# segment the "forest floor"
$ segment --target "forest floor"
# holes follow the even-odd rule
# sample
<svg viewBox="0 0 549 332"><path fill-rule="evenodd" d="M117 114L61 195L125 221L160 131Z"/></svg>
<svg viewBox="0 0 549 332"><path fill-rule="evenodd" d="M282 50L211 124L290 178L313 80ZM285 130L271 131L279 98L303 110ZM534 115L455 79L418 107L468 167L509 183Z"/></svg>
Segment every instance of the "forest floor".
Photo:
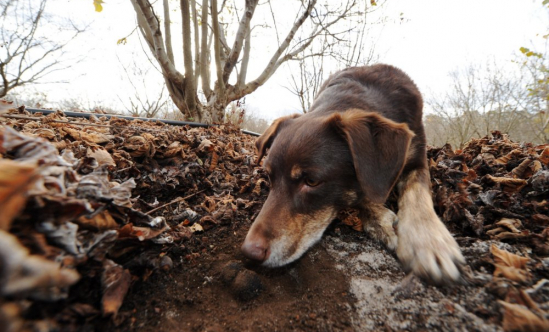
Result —
<svg viewBox="0 0 549 332"><path fill-rule="evenodd" d="M268 179L256 161L252 137L228 126L205 128L174 127L158 123L99 118L87 120L67 118L62 112L33 119L22 109L10 112L17 117L0 119L0 331L427 331L539 331L549 329L549 146L516 143L499 133L469 142L463 150L454 151L448 146L428 150L436 211L455 237L468 263L468 284L442 287L431 286L412 276L406 276L394 254L359 231L353 220L335 220L319 243L297 261L283 268L267 269L247 261L239 251L245 236L268 194ZM392 196L387 205L394 210L396 202Z"/></svg>

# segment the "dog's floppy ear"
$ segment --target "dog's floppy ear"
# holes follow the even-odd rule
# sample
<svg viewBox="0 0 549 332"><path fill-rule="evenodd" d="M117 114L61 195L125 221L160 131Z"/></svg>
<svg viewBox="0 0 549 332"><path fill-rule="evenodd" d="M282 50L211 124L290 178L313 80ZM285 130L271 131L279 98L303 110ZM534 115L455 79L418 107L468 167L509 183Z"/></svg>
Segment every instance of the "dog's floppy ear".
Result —
<svg viewBox="0 0 549 332"><path fill-rule="evenodd" d="M283 117L276 119L266 131L256 140L255 145L257 149L259 155L257 161L258 165L265 154L267 149L271 146L275 138L283 127L288 124L289 120L299 117L299 114L294 114L292 115Z"/></svg>
<svg viewBox="0 0 549 332"><path fill-rule="evenodd" d="M410 130L406 124L394 122L375 113L352 109L341 113L337 113L329 117L328 121L345 139L349 146L358 180L362 190L371 202L383 204L386 200L404 166L407 153L414 133Z"/></svg>

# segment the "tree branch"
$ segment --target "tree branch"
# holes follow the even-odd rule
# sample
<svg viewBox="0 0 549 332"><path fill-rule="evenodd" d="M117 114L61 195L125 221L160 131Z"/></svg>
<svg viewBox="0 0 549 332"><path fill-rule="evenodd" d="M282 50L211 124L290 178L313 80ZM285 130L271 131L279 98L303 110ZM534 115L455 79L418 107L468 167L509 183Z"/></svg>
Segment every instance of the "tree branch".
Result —
<svg viewBox="0 0 549 332"><path fill-rule="evenodd" d="M208 11L209 9L208 0L202 0L201 33L201 47L200 62L200 69L202 80L202 89L208 101L211 95L210 82L210 68L208 40Z"/></svg>
<svg viewBox="0 0 549 332"><path fill-rule="evenodd" d="M258 0L246 0L246 4L244 13L240 21L239 27L234 41L233 46L226 60L223 72L223 81L227 84L228 79L234 68L237 62L241 52L245 37L246 37L250 22L253 15L256 7L258 3Z"/></svg>
<svg viewBox="0 0 549 332"><path fill-rule="evenodd" d="M166 49L167 55L169 60L173 63L174 63L174 57L171 38L171 27L170 12L168 0L163 0L164 18L165 39Z"/></svg>
<svg viewBox="0 0 549 332"><path fill-rule="evenodd" d="M291 41L294 37L299 28L300 28L309 16L312 10L316 4L317 0L311 0L303 13L294 24L292 28L282 43L274 54L269 62L261 74L254 81L250 82L246 85L244 90L248 93L255 91L258 87L264 84L282 63L292 56L288 57L284 60L279 58L288 47Z"/></svg>

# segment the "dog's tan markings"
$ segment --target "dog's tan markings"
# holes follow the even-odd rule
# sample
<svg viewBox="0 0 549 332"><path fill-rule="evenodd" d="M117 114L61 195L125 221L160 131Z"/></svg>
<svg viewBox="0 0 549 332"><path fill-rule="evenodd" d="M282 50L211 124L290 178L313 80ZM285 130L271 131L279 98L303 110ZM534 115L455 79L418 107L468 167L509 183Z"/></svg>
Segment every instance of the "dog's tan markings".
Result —
<svg viewBox="0 0 549 332"><path fill-rule="evenodd" d="M298 180L302 177L303 173L302 169L298 165L294 165L291 170L291 171L290 175L292 180Z"/></svg>
<svg viewBox="0 0 549 332"><path fill-rule="evenodd" d="M398 219L398 240L397 255L407 270L411 270L417 275L427 278L439 284L451 281L458 281L460 277L460 265L466 263L456 242L434 211L429 185L429 175L427 170L423 169L411 172L399 185L400 192Z"/></svg>
<svg viewBox="0 0 549 332"><path fill-rule="evenodd" d="M354 206L358 199L358 196L356 192L352 191L346 191L344 195L345 200L348 206Z"/></svg>
<svg viewBox="0 0 549 332"><path fill-rule="evenodd" d="M270 246L271 253L268 259L264 263L265 266L275 267L290 263L300 257L313 245L320 240L324 231L330 223L335 218L335 209L328 208L317 212L313 215L299 215L293 216L291 221L284 230L283 234L273 241Z"/></svg>

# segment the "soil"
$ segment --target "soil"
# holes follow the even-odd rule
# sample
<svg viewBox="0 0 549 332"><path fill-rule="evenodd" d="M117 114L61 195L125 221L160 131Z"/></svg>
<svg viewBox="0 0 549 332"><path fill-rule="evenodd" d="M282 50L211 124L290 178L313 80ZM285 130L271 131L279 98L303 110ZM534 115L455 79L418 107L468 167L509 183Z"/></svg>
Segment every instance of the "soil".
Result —
<svg viewBox="0 0 549 332"><path fill-rule="evenodd" d="M203 245L212 248L188 260L181 257L175 268L167 273L154 272L146 282L135 282L127 296L117 319L106 324L106 330L125 331L369 331L433 330L456 331L500 331L496 298L480 286L433 287L413 277L406 277L397 260L381 245L372 241L366 234L357 232L336 223L329 228L321 242L296 262L283 268L269 269L256 266L242 256L239 249L248 229L246 223L234 229L220 228L202 239ZM224 274L232 263L243 262L241 269L255 272L261 281L261 288L251 300L240 296L241 290L225 280ZM480 264L479 257L489 256L489 244L473 242L463 250L468 260ZM120 326L114 324L121 320Z"/></svg>
<svg viewBox="0 0 549 332"><path fill-rule="evenodd" d="M156 273L145 283L136 283L121 309L122 316L125 312L130 314L129 320L114 330L165 331L337 331L352 330L353 314L356 299L349 291L349 278L337 268L335 260L322 245L317 246L296 263L277 269L268 269L257 266L244 260L239 248L245 236L246 228L242 227L235 231L221 229L208 237L207 243L214 246L212 250L188 262L179 265L169 273ZM241 296L244 290L223 278L229 264L242 261L246 262L240 266L239 272L248 271L259 277L261 286L252 300ZM243 288L251 286L243 284Z"/></svg>

